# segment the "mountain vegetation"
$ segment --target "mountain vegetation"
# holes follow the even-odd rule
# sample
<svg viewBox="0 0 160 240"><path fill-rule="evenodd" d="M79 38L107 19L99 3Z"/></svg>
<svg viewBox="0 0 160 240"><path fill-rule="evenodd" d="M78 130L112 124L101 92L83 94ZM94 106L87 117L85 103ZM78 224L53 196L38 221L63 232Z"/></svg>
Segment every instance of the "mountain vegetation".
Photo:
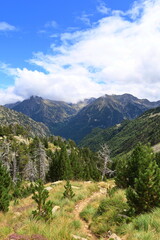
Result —
<svg viewBox="0 0 160 240"><path fill-rule="evenodd" d="M87 148L81 149L77 148L74 142L70 140L66 142L63 138L53 136L40 138L36 137L32 138L30 137L26 137L26 131L21 127L15 126L22 131L18 131L13 131L13 127L10 126L8 127L5 126L0 128L1 139L0 146L0 158L2 163L7 169L10 173L13 182L17 182L17 178L33 181L40 179L43 181L46 181L46 179L53 181L64 179L79 179L89 180L91 179L98 180L100 176L100 173L97 168L98 161L98 157ZM18 134L15 136L15 132Z"/></svg>
<svg viewBox="0 0 160 240"><path fill-rule="evenodd" d="M139 100L127 94L120 96L107 96L98 99L99 105L95 99L82 108L83 103L79 103L81 110L77 110L78 106L73 107L79 112L62 120L61 124L68 126L72 120L74 130L74 123L73 119L87 109L92 109L96 115L97 111L101 116L107 116L104 109L112 109L113 119L117 119L122 123L116 123L113 127L104 129L104 124L96 128L79 143L82 148L78 147L74 141L51 135L48 129L42 125L19 113L1 106L0 124L0 239L12 240L53 240L94 239L156 240L160 239L160 222L158 218L160 205L160 152L154 152L152 146L160 142L159 124L160 112L160 107L148 110L139 117L140 112L146 108L159 103L150 103L146 100ZM95 115L90 114L91 123ZM36 99L36 101L44 101L41 99ZM96 152L91 151L86 145ZM138 116L135 120L131 118ZM128 109L133 109L130 113ZM95 126L91 124L91 128ZM32 100L35 101L35 96Z"/></svg>
<svg viewBox="0 0 160 240"><path fill-rule="evenodd" d="M112 157L125 154L132 150L140 141L144 144L148 143L148 142L153 146L159 143L160 141L160 108L158 107L159 108L152 109L147 111L139 117L133 120L126 120L121 123L114 126L110 128L105 129L101 129L99 128L95 129L87 136L80 142L79 146L86 146L95 151L96 151L100 148L101 144L105 143L109 146L111 153Z"/></svg>

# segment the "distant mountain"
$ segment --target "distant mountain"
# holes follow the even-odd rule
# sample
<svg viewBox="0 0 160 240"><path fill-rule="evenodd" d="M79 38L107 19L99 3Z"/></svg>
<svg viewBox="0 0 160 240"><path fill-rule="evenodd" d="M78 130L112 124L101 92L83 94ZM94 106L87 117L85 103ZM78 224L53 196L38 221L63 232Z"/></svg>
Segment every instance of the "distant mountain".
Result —
<svg viewBox="0 0 160 240"><path fill-rule="evenodd" d="M65 121L76 114L80 109L88 104L88 101L92 101L86 99L85 101L77 103L78 104L72 104L66 103L62 101L56 101L45 99L41 99L43 98L37 96L33 96L21 102L18 102L14 104L8 104L4 106L14 110L22 113L30 117L36 121L39 122L43 122L50 130L54 135L56 129Z"/></svg>
<svg viewBox="0 0 160 240"><path fill-rule="evenodd" d="M49 130L44 124L35 122L35 121L25 115L21 113L19 113L15 111L2 106L0 106L0 125L7 125L14 124L18 124L22 126L26 129L27 129L31 136L38 136L43 137L51 134Z"/></svg>
<svg viewBox="0 0 160 240"><path fill-rule="evenodd" d="M100 128L107 128L115 125L116 124L120 123L126 119L133 119L137 117L146 111L146 110L160 106L160 101L156 102L151 102L146 99L139 99L129 94L125 94L121 95L106 95L95 100L83 108L55 133L58 135L60 135L66 138L70 138L78 142L82 139L88 134L95 128L99 127Z"/></svg>
<svg viewBox="0 0 160 240"><path fill-rule="evenodd" d="M124 154L130 151L138 142L143 142L141 143L145 144L149 142L152 146L158 144L160 141L160 107L153 109L147 111L139 117L133 120L127 120L110 128L105 129L101 129L99 128L95 129L81 141L79 145L84 147L89 147L93 150L95 151L99 150L101 144L106 143L108 144L111 150L111 155L114 156L121 154Z"/></svg>
<svg viewBox="0 0 160 240"><path fill-rule="evenodd" d="M122 95L106 95L101 97L97 99L93 98L78 102L77 104L68 103L61 101L57 101L42 99L41 97L33 96L29 99L13 104L5 105L8 107L24 114L39 122L43 122L50 130L54 135L59 135L68 139L74 139L77 143L93 130L92 129L99 127L100 128L106 128L114 126L116 124L120 123L126 119L133 119L139 116L147 110L155 107L160 106L160 101L156 102L151 102L146 99L139 99L129 94L124 94Z"/></svg>

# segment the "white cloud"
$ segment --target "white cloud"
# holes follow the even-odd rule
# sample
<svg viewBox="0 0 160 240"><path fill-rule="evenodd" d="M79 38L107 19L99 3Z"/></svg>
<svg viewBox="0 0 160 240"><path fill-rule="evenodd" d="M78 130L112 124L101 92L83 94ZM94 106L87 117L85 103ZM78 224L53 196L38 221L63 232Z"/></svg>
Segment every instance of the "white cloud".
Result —
<svg viewBox="0 0 160 240"><path fill-rule="evenodd" d="M104 94L122 94L126 92L142 98L147 98L151 100L155 100L160 99L159 91L160 87L160 70L159 66L160 58L160 49L159 45L160 41L160 0L149 0L135 4L134 7L127 12L114 12L109 16L103 18L89 29L81 31L76 31L72 33L63 33L61 36L62 45L58 46L53 43L52 46L53 54L47 55L43 53L39 53L35 54L30 62L43 68L45 72L36 71L32 71L28 69L13 69L8 71L15 76L15 84L11 92L17 96L25 98L33 94L46 98L69 101L76 101L84 98L100 96ZM130 16L133 20L128 20Z"/></svg>
<svg viewBox="0 0 160 240"><path fill-rule="evenodd" d="M15 31L16 29L16 27L11 25L6 22L0 22L0 31Z"/></svg>
<svg viewBox="0 0 160 240"><path fill-rule="evenodd" d="M86 14L84 11L81 16L76 18L81 21L86 25L89 26L91 26L91 22L90 17L93 15L91 14Z"/></svg>
<svg viewBox="0 0 160 240"><path fill-rule="evenodd" d="M105 2L100 0L98 6L97 7L97 11L103 14L109 14L111 10L111 9L106 6Z"/></svg>

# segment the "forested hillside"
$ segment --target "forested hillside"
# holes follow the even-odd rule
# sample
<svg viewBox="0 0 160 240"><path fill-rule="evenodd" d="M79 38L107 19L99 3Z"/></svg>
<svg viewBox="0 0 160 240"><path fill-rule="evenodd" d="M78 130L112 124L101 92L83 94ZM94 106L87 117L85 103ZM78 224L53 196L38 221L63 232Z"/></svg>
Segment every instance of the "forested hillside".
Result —
<svg viewBox="0 0 160 240"><path fill-rule="evenodd" d="M48 128L42 123L35 122L35 121L25 115L21 113L19 113L15 111L2 106L0 106L0 124L1 126L8 125L20 125L24 127L26 132L27 133L31 136L38 136L42 137L45 136L50 135L50 132Z"/></svg>
<svg viewBox="0 0 160 240"><path fill-rule="evenodd" d="M103 129L98 128L93 130L92 133L87 136L80 142L79 146L86 146L95 151L99 150L101 144L106 143L110 147L112 156L115 156L119 154L124 154L128 152L134 148L139 142L142 142L143 144L150 143L152 146L160 142L160 109L159 107L154 109L149 110L139 117L133 120L127 120L123 122L120 124L118 124L111 128Z"/></svg>
<svg viewBox="0 0 160 240"><path fill-rule="evenodd" d="M30 138L32 137L27 137L28 132L22 127L18 125L14 126L8 126L0 127L0 134L1 138L0 145L0 158L2 163L9 171L14 182L17 178L24 179L31 181L35 181L39 179L46 181L46 179L53 181L64 179L82 179L87 180L91 179L98 180L100 176L100 173L97 168L98 160L95 154L88 149L81 149L77 148L74 142L70 140L66 142L63 138L53 136L40 138L38 137Z"/></svg>

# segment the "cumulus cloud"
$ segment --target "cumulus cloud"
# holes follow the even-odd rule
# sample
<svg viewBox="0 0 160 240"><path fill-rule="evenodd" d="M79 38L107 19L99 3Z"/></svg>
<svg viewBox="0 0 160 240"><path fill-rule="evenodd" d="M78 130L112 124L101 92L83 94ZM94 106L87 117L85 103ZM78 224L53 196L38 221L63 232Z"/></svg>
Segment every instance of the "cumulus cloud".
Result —
<svg viewBox="0 0 160 240"><path fill-rule="evenodd" d="M30 61L30 63L43 68L44 72L36 71L32 71L26 68L22 69L17 68L11 71L15 78L15 84L11 92L19 97L25 98L35 94L47 98L75 102L81 99L91 97L97 97L105 94L122 94L126 92L141 98L147 98L151 100L156 100L160 98L159 94L160 84L160 70L159 66L160 58L160 49L159 45L160 39L160 0L147 0L142 2L134 4L133 8L126 12L114 11L108 16L102 18L96 23L92 24L92 27L86 30L77 31L70 33L68 32L61 34L61 45L57 46L54 42L51 47L54 53L47 55L43 53L36 53Z"/></svg>
<svg viewBox="0 0 160 240"><path fill-rule="evenodd" d="M0 31L15 31L16 29L16 27L7 23L8 22L0 22Z"/></svg>

